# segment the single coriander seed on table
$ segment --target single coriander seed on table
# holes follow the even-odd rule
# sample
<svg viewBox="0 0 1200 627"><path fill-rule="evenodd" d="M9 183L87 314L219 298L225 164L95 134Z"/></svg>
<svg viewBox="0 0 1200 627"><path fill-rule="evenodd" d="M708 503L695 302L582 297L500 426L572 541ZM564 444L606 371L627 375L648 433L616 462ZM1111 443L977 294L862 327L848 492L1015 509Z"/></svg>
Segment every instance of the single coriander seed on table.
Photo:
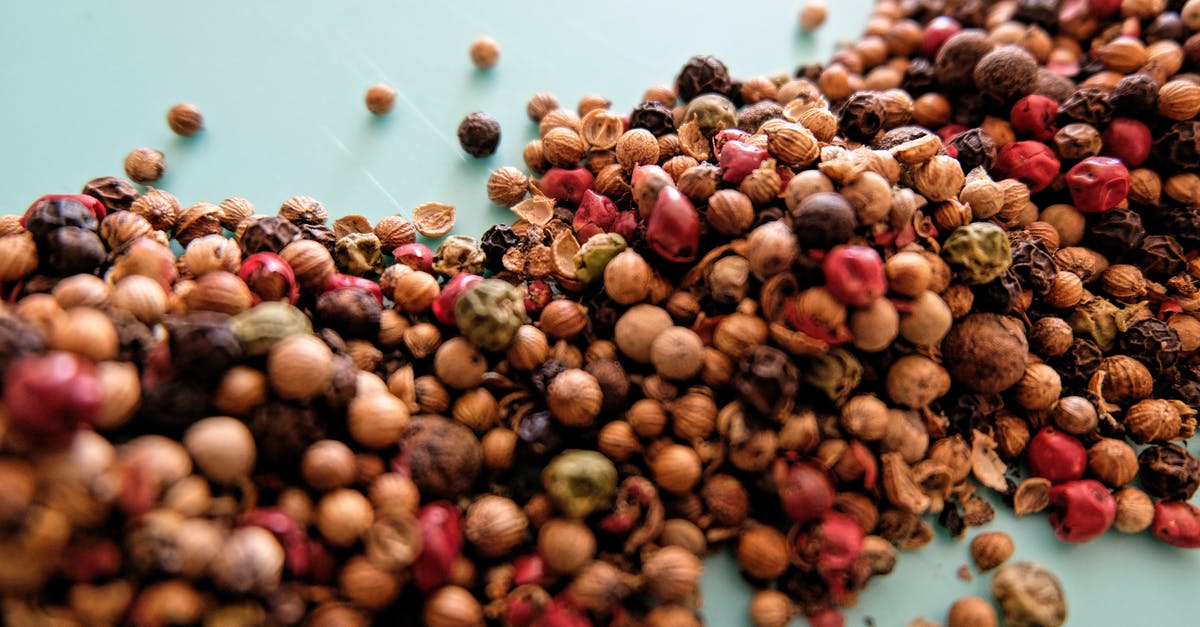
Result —
<svg viewBox="0 0 1200 627"><path fill-rule="evenodd" d="M397 91L392 87L383 83L378 83L371 86L367 91L365 95L365 103L368 110L373 114L377 116L385 115L391 112L394 107Z"/></svg>
<svg viewBox="0 0 1200 627"><path fill-rule="evenodd" d="M146 184L158 181L166 171L165 158L161 152L151 148L143 147L132 151L125 157L124 168L128 177L137 183Z"/></svg>
<svg viewBox="0 0 1200 627"><path fill-rule="evenodd" d="M178 135L185 137L190 137L204 129L203 115L196 105L189 103L179 103L170 108L167 115L167 122L172 131Z"/></svg>
<svg viewBox="0 0 1200 627"><path fill-rule="evenodd" d="M473 64L479 69L484 70L494 67L498 61L500 52L498 43L491 37L484 36L473 41L470 47L470 56Z"/></svg>
<svg viewBox="0 0 1200 627"><path fill-rule="evenodd" d="M823 25L827 18L828 14L828 8L825 0L807 0L801 9L799 16L799 21L801 29L807 32L814 31Z"/></svg>

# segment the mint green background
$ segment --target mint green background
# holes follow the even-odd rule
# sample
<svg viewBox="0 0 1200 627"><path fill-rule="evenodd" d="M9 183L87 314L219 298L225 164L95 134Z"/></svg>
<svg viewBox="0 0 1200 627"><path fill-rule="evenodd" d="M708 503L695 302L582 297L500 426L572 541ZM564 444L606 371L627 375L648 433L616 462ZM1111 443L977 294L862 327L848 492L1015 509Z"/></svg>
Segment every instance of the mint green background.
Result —
<svg viewBox="0 0 1200 627"><path fill-rule="evenodd" d="M853 38L865 23L868 0L831 0L830 21L818 35L802 35L794 23L800 1L672 2L443 1L434 3L290 0L181 2L138 0L106 2L0 2L0 213L18 213L43 192L73 192L94 175L120 174L124 153L143 144L165 152L169 172L160 184L186 203L241 195L269 214L290 195L307 194L324 201L333 216L360 212L374 219L434 200L458 205L459 232L475 235L507 214L487 201L483 186L489 171L504 164L522 166L521 148L537 131L524 115L524 102L536 91L550 91L571 108L587 93L605 94L618 110L629 110L650 84L671 82L680 65L692 54L711 53L723 58L738 78L785 71L831 54L835 40ZM1124 537L1114 533L1083 547L1056 542L1042 515L1016 522L1001 507L991 529L1007 529L1017 540L1017 558L1041 561L1059 574L1068 592L1072 625L1195 624L1194 599L1200 579L1200 553L1167 549L1148 536ZM949 604L964 593L986 594L987 576L964 584L954 573L967 559L967 544L940 536L930 548L903 555L894 575L874 581L847 617L847 625L903 625L918 615L941 621ZM748 590L726 557L707 562L705 618L713 625L744 625ZM454 136L460 117L474 110L488 111L501 122L504 135L498 155L480 161L463 156ZM190 100L204 111L208 130L190 140L172 136L162 119L170 104ZM401 93L394 114L379 120L367 114L361 100L365 87L379 80L394 84ZM501 63L490 72L475 71L466 54L471 40L486 33L501 42Z"/></svg>

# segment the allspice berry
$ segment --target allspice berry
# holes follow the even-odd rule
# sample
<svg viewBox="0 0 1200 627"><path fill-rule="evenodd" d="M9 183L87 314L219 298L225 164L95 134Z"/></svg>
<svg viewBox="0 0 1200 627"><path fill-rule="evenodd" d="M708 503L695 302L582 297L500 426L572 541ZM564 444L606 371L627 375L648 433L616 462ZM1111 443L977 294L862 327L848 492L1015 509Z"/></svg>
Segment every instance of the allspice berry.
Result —
<svg viewBox="0 0 1200 627"><path fill-rule="evenodd" d="M1025 361L1028 355L1028 345L1022 325L1014 318L988 313L974 313L964 318L953 327L942 342L942 351L947 371L955 381L977 392L988 394L995 394L1008 389L1021 380L1025 371Z"/></svg>
<svg viewBox="0 0 1200 627"><path fill-rule="evenodd" d="M369 112L378 116L387 114L393 109L397 93L394 88L386 84L379 83L371 86L367 91L364 98L365 104Z"/></svg>
<svg viewBox="0 0 1200 627"><path fill-rule="evenodd" d="M981 597L972 595L960 598L950 607L946 621L946 627L996 627L998 621L995 610L989 602Z"/></svg>
<svg viewBox="0 0 1200 627"><path fill-rule="evenodd" d="M219 416L203 419L191 425L183 436L183 444L201 471L211 480L220 484L234 484L250 476L256 461L256 449L253 435L244 423L234 418Z"/></svg>
<svg viewBox="0 0 1200 627"><path fill-rule="evenodd" d="M144 147L133 150L125 157L124 168L127 176L132 180L141 184L146 184L158 181L165 174L166 167L164 155L160 152L151 148Z"/></svg>
<svg viewBox="0 0 1200 627"><path fill-rule="evenodd" d="M185 137L190 137L202 130L204 126L202 113L196 105L188 103L179 103L170 108L167 114L167 123L171 130L178 135Z"/></svg>

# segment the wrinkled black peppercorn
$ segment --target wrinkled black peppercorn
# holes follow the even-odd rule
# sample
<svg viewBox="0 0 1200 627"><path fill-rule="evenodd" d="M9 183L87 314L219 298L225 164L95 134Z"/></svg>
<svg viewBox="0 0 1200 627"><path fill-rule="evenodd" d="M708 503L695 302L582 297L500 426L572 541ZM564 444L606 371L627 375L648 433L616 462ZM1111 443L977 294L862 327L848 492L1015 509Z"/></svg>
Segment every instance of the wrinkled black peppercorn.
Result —
<svg viewBox="0 0 1200 627"><path fill-rule="evenodd" d="M276 473L286 476L293 476L300 470L297 461L311 444L326 437L326 432L313 409L280 401L272 401L263 405L254 413L249 426L257 447L259 472Z"/></svg>
<svg viewBox="0 0 1200 627"><path fill-rule="evenodd" d="M1145 490L1153 496L1173 500L1189 500L1200 487L1200 461L1186 449L1176 444L1164 444L1147 447L1138 457L1140 479Z"/></svg>
<svg viewBox="0 0 1200 627"><path fill-rule="evenodd" d="M973 287L972 291L974 295L974 310L1003 314L1011 313L1018 310L1022 302L1022 285L1014 268L1010 267L1003 275L987 283Z"/></svg>
<svg viewBox="0 0 1200 627"><path fill-rule="evenodd" d="M134 422L140 430L177 438L193 423L210 414L209 409L209 400L212 392L188 377L182 376L144 388L137 416ZM293 464L302 450L292 458Z"/></svg>
<svg viewBox="0 0 1200 627"><path fill-rule="evenodd" d="M94 231L72 226L65 226L54 230L44 237L45 246L38 245L42 258L44 271L60 276L67 276L75 274L93 274L106 260L106 253L103 243Z"/></svg>
<svg viewBox="0 0 1200 627"><path fill-rule="evenodd" d="M1057 29L1058 23L1059 0L1018 0L1012 19L1039 26L1052 32Z"/></svg>
<svg viewBox="0 0 1200 627"><path fill-rule="evenodd" d="M562 440L557 423L550 412L546 411L528 413L520 419L516 431L521 448L526 452L534 457L540 457L556 451L562 447Z"/></svg>
<svg viewBox="0 0 1200 627"><path fill-rule="evenodd" d="M510 226L504 223L499 223L489 228L481 237L480 246L486 256L485 268L496 274L504 270L502 258L508 250L521 244L521 239Z"/></svg>
<svg viewBox="0 0 1200 627"><path fill-rule="evenodd" d="M723 62L710 55L697 55L688 60L681 70L676 79L676 92L679 98L685 102L689 101L699 95L706 93L714 93L726 96L730 95L732 88L732 82L727 68Z"/></svg>
<svg viewBox="0 0 1200 627"><path fill-rule="evenodd" d="M742 108L738 114L738 128L754 134L767 120L783 118L783 109L778 103L771 100L765 100Z"/></svg>
<svg viewBox="0 0 1200 627"><path fill-rule="evenodd" d="M138 195L138 191L131 182L122 178L109 176L93 179L85 184L81 192L98 200L103 204L108 212L128 210Z"/></svg>
<svg viewBox="0 0 1200 627"><path fill-rule="evenodd" d="M1106 93L1096 88L1083 88L1078 90L1069 98L1060 105L1058 121L1060 127L1075 122L1090 124L1099 128L1108 124L1113 116L1113 106L1110 102Z"/></svg>
<svg viewBox="0 0 1200 627"><path fill-rule="evenodd" d="M863 143L869 143L878 133L882 129L884 109L881 99L876 94L869 92L861 92L850 96L838 111L839 131L848 138Z"/></svg>
<svg viewBox="0 0 1200 627"><path fill-rule="evenodd" d="M1142 73L1129 75L1120 80L1108 97L1112 106L1114 114L1121 116L1140 116L1156 108L1159 88L1159 84L1152 76Z"/></svg>
<svg viewBox="0 0 1200 627"><path fill-rule="evenodd" d="M19 357L29 354L39 352L44 349L44 339L40 331L34 326L16 317L8 315L0 315L0 377L6 371L10 363Z"/></svg>
<svg viewBox="0 0 1200 627"><path fill-rule="evenodd" d="M791 211L793 227L798 240L802 247L825 250L846 242L852 237L856 221L854 210L847 200L838 193L828 192L821 192L809 196Z"/></svg>
<svg viewBox="0 0 1200 627"><path fill-rule="evenodd" d="M670 133L675 131L673 112L671 108L657 101L646 101L635 106L630 115L630 129L646 129L656 137Z"/></svg>
<svg viewBox="0 0 1200 627"><path fill-rule="evenodd" d="M565 365L562 361L555 359L549 359L544 362L535 370L531 376L531 381L534 386L540 393L544 394L552 380L567 369Z"/></svg>
<svg viewBox="0 0 1200 627"><path fill-rule="evenodd" d="M337 242L337 238L333 230L328 226L321 224L305 224L300 227L300 235L302 239L316 241L332 252Z"/></svg>
<svg viewBox="0 0 1200 627"><path fill-rule="evenodd" d="M1125 209L1115 209L1100 213L1095 223L1089 229L1090 247L1111 259L1117 259L1140 244L1146 233L1141 217L1138 213Z"/></svg>
<svg viewBox="0 0 1200 627"><path fill-rule="evenodd" d="M233 330L231 316L215 312L191 312L187 315L171 316L165 320L172 363L179 373L199 382L210 382L219 377L243 356L241 345Z"/></svg>
<svg viewBox="0 0 1200 627"><path fill-rule="evenodd" d="M1182 206L1159 206L1158 218L1162 222L1164 231L1170 233L1182 244L1189 249L1193 249L1200 245L1200 214L1195 208Z"/></svg>
<svg viewBox="0 0 1200 627"><path fill-rule="evenodd" d="M983 167L989 170L993 165L997 155L997 147L994 140L984 131L980 128L974 128L957 135L950 140L949 147L955 151L964 173L968 173L976 167Z"/></svg>
<svg viewBox="0 0 1200 627"><path fill-rule="evenodd" d="M1182 346L1178 333L1164 322L1156 318L1145 318L1131 325L1118 339L1121 353L1134 357L1156 371L1166 371L1175 365Z"/></svg>
<svg viewBox="0 0 1200 627"><path fill-rule="evenodd" d="M1103 355L1098 346L1090 340L1082 338L1075 338L1072 344L1065 353L1050 361L1050 365L1054 366L1062 378L1064 387L1086 388L1091 376L1098 368Z"/></svg>
<svg viewBox="0 0 1200 627"><path fill-rule="evenodd" d="M741 401L746 407L762 417L769 418L776 416L790 404L799 387L798 371L790 358L780 350L770 347L760 345L748 351L739 361L731 385Z"/></svg>
<svg viewBox="0 0 1200 627"><path fill-rule="evenodd" d="M61 227L75 227L94 232L98 227L98 221L94 214L85 206L76 200L69 198L41 199L26 215L25 229L34 235L39 248L43 248L48 241L46 237L53 231Z"/></svg>
<svg viewBox="0 0 1200 627"><path fill-rule="evenodd" d="M369 339L378 336L382 308L377 300L365 290L349 288L326 292L317 299L314 323L320 326L332 328L345 338Z"/></svg>
<svg viewBox="0 0 1200 627"><path fill-rule="evenodd" d="M1026 240L1012 244L1012 264L1010 268L1022 285L1032 289L1039 294L1043 294L1051 288L1058 269L1053 257L1040 246L1032 241Z"/></svg>
<svg viewBox="0 0 1200 627"><path fill-rule="evenodd" d="M933 134L929 130L918 126L901 126L889 130L876 140L874 147L881 150L888 150L904 143L917 140Z"/></svg>
<svg viewBox="0 0 1200 627"><path fill-rule="evenodd" d="M1160 164L1174 169L1193 170L1200 168L1200 121L1189 121L1174 124L1156 139L1153 146L1153 154L1159 160Z"/></svg>
<svg viewBox="0 0 1200 627"><path fill-rule="evenodd" d="M464 151L473 156L479 158L489 156L495 153L501 138L501 130L498 121L488 114L483 112L474 112L469 114L463 119L458 128L457 135L460 145Z"/></svg>
<svg viewBox="0 0 1200 627"><path fill-rule="evenodd" d="M1174 237L1167 235L1150 235L1143 239L1135 254L1138 265L1147 276L1154 275L1171 276L1181 271L1186 263L1184 249Z"/></svg>
<svg viewBox="0 0 1200 627"><path fill-rule="evenodd" d="M933 63L924 58L915 58L909 64L905 71L901 84L901 88L908 92L914 98L937 89L938 83Z"/></svg>
<svg viewBox="0 0 1200 627"><path fill-rule="evenodd" d="M1166 40L1174 40L1182 43L1188 35L1188 30L1177 11L1165 11L1157 16L1152 22L1143 29L1143 36L1148 43Z"/></svg>
<svg viewBox="0 0 1200 627"><path fill-rule="evenodd" d="M284 218L276 216L268 216L257 220L246 228L239 241L244 257L259 252L268 252L277 253L290 243L300 238L301 234L299 227Z"/></svg>

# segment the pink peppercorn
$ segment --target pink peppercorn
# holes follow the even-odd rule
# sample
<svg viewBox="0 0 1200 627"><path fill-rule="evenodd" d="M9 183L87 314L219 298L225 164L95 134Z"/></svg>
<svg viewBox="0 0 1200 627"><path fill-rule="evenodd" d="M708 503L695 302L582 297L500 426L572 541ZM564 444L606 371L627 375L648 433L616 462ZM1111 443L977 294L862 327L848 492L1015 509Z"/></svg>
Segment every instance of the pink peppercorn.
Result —
<svg viewBox="0 0 1200 627"><path fill-rule="evenodd" d="M829 607L825 607L806 615L806 619L811 627L844 627L845 623L844 615L837 608Z"/></svg>
<svg viewBox="0 0 1200 627"><path fill-rule="evenodd" d="M93 423L101 407L101 390L95 368L91 362L73 353L51 352L44 355L27 356L14 361L5 372L3 392L3 406L6 410L9 433L16 439L40 448L61 448L70 444L78 430Z"/></svg>
<svg viewBox="0 0 1200 627"><path fill-rule="evenodd" d="M277 254L269 252L260 252L248 256L243 262L239 270L239 276L251 291L253 303L284 300L293 305L297 302L299 295L299 288L290 264Z"/></svg>
<svg viewBox="0 0 1200 627"><path fill-rule="evenodd" d="M461 530L462 524L461 514L457 507L447 502L437 502L423 506L418 513L418 523L422 531L423 543L422 549L411 569L414 583L421 592L428 593L446 583L449 579L455 563L461 555L463 538Z"/></svg>
<svg viewBox="0 0 1200 627"><path fill-rule="evenodd" d="M583 197L573 217L573 228L580 243L584 243L594 235L610 231L616 219L618 212L616 205L612 200L589 189L583 192Z"/></svg>
<svg viewBox="0 0 1200 627"><path fill-rule="evenodd" d="M1087 452L1083 444L1076 438L1051 427L1046 427L1033 437L1028 446L1029 462L1033 475L1047 479L1054 484L1080 479L1084 474L1087 463Z"/></svg>
<svg viewBox="0 0 1200 627"><path fill-rule="evenodd" d="M1122 3L1121 0L1087 0L1088 10L1093 17L1100 19L1106 18L1116 13L1120 8Z"/></svg>
<svg viewBox="0 0 1200 627"><path fill-rule="evenodd" d="M1096 480L1084 479L1064 483L1052 487L1049 493L1051 511L1049 521L1059 539L1073 543L1084 543L1102 535L1113 523L1116 513L1116 501L1105 485Z"/></svg>
<svg viewBox="0 0 1200 627"><path fill-rule="evenodd" d="M513 581L516 585L537 584L542 583L546 576L546 571L543 558L537 553L527 555L519 557L514 561Z"/></svg>
<svg viewBox="0 0 1200 627"><path fill-rule="evenodd" d="M957 151L949 144L953 138L962 133L966 132L970 129L964 125L958 124L948 124L941 127L936 131L936 135L943 141L949 155L953 157L957 157Z"/></svg>
<svg viewBox="0 0 1200 627"><path fill-rule="evenodd" d="M1018 180L1026 184L1032 192L1036 193L1047 187L1059 173L1060 163L1052 149L1045 144L1035 141L1020 141L1007 144L1000 150L993 168L1000 175Z"/></svg>
<svg viewBox="0 0 1200 627"><path fill-rule="evenodd" d="M699 215L689 199L674 187L668 186L660 191L646 227L646 239L652 250L667 261L676 262L694 261L699 248L700 228Z"/></svg>
<svg viewBox="0 0 1200 627"><path fill-rule="evenodd" d="M1137 167L1141 165L1149 158L1152 142L1152 137L1149 128L1141 121L1130 118L1115 118L1102 133L1104 155L1119 159L1128 167Z"/></svg>
<svg viewBox="0 0 1200 627"><path fill-rule="evenodd" d="M538 185L542 193L551 198L573 205L577 205L582 201L585 191L592 188L594 183L594 176L585 168L566 169L562 168L551 168L543 176Z"/></svg>
<svg viewBox="0 0 1200 627"><path fill-rule="evenodd" d="M434 255L432 251L428 246L418 243L411 243L399 246L394 249L393 254L397 263L410 267L411 269L429 273L433 273L432 264Z"/></svg>
<svg viewBox="0 0 1200 627"><path fill-rule="evenodd" d="M359 289L364 291L373 296L382 307L383 303L383 298L382 291L378 283L366 278L337 273L330 277L323 289L322 294L329 292L345 289Z"/></svg>
<svg viewBox="0 0 1200 627"><path fill-rule="evenodd" d="M1036 94L1032 94L1022 98L1015 103L1010 112L1010 122L1014 130L1020 133L1027 134L1040 141L1050 141L1057 131L1056 119L1060 105L1054 100L1048 97Z"/></svg>
<svg viewBox="0 0 1200 627"><path fill-rule="evenodd" d="M1064 177L1076 208L1085 213L1103 212L1112 209L1124 201L1128 195L1130 174L1124 164L1118 159L1107 157L1088 157L1070 169Z"/></svg>
<svg viewBox="0 0 1200 627"><path fill-rule="evenodd" d="M632 240L639 224L639 213L635 210L628 210L624 211L620 211L614 221L611 231L623 237L627 242Z"/></svg>
<svg viewBox="0 0 1200 627"><path fill-rule="evenodd" d="M931 59L935 57L942 46L948 39L962 30L961 24L953 18L948 16L939 16L930 21L925 28L920 44L920 54L925 57Z"/></svg>
<svg viewBox="0 0 1200 627"><path fill-rule="evenodd" d="M815 462L805 461L788 462L783 459L776 459L773 469L773 474L783 511L796 522L803 523L813 520L822 516L832 508L835 497L833 484L827 472Z"/></svg>
<svg viewBox="0 0 1200 627"><path fill-rule="evenodd" d="M1154 517L1151 527L1152 532L1156 538L1168 544L1179 547L1196 549L1200 547L1200 508L1190 503L1181 501L1157 501L1155 505Z"/></svg>
<svg viewBox="0 0 1200 627"><path fill-rule="evenodd" d="M531 315L535 315L541 312L543 308L553 300L553 292L549 285L539 279L535 279L530 281L523 285L524 300L524 304L526 312Z"/></svg>
<svg viewBox="0 0 1200 627"><path fill-rule="evenodd" d="M722 180L730 183L739 184L769 156L767 150L761 147L747 144L740 141L732 140L724 142L720 150L718 161L722 175Z"/></svg>
<svg viewBox="0 0 1200 627"><path fill-rule="evenodd" d="M483 280L482 276L460 272L448 280L433 303L431 307L436 318L442 325L455 326L456 322L454 311L454 306L459 296L472 285Z"/></svg>
<svg viewBox="0 0 1200 627"><path fill-rule="evenodd" d="M833 296L846 305L855 306L867 306L887 293L888 286L882 258L874 249L864 246L843 245L836 247L828 253L823 262L822 268L826 281L826 287Z"/></svg>

